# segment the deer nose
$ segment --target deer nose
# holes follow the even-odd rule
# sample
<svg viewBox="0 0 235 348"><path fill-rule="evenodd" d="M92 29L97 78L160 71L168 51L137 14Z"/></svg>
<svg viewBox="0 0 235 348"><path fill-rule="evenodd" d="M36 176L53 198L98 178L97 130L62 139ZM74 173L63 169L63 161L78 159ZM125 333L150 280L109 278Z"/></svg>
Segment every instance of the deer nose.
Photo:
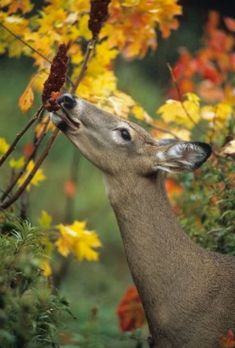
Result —
<svg viewBox="0 0 235 348"><path fill-rule="evenodd" d="M62 95L57 99L57 102L58 104L62 104L65 108L70 109L74 108L76 104L76 98L72 95L70 93L66 93Z"/></svg>

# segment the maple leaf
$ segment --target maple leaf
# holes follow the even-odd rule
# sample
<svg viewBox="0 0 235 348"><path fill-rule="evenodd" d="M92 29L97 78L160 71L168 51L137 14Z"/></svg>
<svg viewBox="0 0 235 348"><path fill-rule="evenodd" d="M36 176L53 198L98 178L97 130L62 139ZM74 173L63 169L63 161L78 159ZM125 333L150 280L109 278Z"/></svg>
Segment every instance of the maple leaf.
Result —
<svg viewBox="0 0 235 348"><path fill-rule="evenodd" d="M9 148L9 145L4 138L0 137L0 156L6 153L6 152Z"/></svg>
<svg viewBox="0 0 235 348"><path fill-rule="evenodd" d="M22 112L27 112L32 106L34 99L34 94L30 83L26 88L22 95L20 96L18 104L19 107Z"/></svg>
<svg viewBox="0 0 235 348"><path fill-rule="evenodd" d="M14 13L18 11L21 11L24 15L32 10L34 5L32 4L30 0L11 0L9 5L8 12L10 14Z"/></svg>
<svg viewBox="0 0 235 348"><path fill-rule="evenodd" d="M170 99L157 110L157 113L160 113L163 120L168 123L171 122L178 125L182 125L190 129L200 120L200 105L198 96L192 93L187 93L185 96L185 100L181 102L181 101L174 100Z"/></svg>
<svg viewBox="0 0 235 348"><path fill-rule="evenodd" d="M171 178L167 178L165 182L167 194L168 194L170 198L173 198L183 192L183 187L177 183L175 179Z"/></svg>
<svg viewBox="0 0 235 348"><path fill-rule="evenodd" d="M232 330L230 328L227 332L226 336L222 336L219 341L220 345L221 348L235 348L235 336Z"/></svg>
<svg viewBox="0 0 235 348"><path fill-rule="evenodd" d="M223 155L228 155L232 156L233 155L234 157L235 153L235 140L232 140L228 142L222 150L221 153Z"/></svg>
<svg viewBox="0 0 235 348"><path fill-rule="evenodd" d="M235 32L235 19L230 17L225 17L224 20L225 24L229 31L230 30L231 32Z"/></svg>
<svg viewBox="0 0 235 348"><path fill-rule="evenodd" d="M94 231L90 231L86 230L86 223L84 222L75 221L70 225L65 225L61 224L57 226L60 233L60 237L58 239L55 243L60 254L66 257L69 253L73 253L79 261L85 260L92 261L97 261L99 256L97 251L94 249L101 247L101 243L97 235Z"/></svg>
<svg viewBox="0 0 235 348"><path fill-rule="evenodd" d="M17 159L12 158L9 162L9 166L13 169L20 169L24 166L25 162L25 159L22 155L20 158L16 160Z"/></svg>
<svg viewBox="0 0 235 348"><path fill-rule="evenodd" d="M35 149L35 145L32 143L28 143L26 144L25 144L23 149L23 153L26 158L30 157Z"/></svg>
<svg viewBox="0 0 235 348"><path fill-rule="evenodd" d="M42 169L38 169L36 173L32 179L30 183L27 187L27 191L29 191L30 190L32 186L38 186L38 184L46 179L45 175L43 173ZM20 186L21 186L26 179L29 175L33 168L34 168L35 164L33 160L31 160L27 166L26 170L23 175L19 178L17 183L19 187Z"/></svg>
<svg viewBox="0 0 235 348"><path fill-rule="evenodd" d="M49 228L51 225L52 221L52 217L44 210L43 209L39 218L38 217L38 222L41 227L45 228Z"/></svg>
<svg viewBox="0 0 235 348"><path fill-rule="evenodd" d="M75 196L76 192L76 185L74 181L70 179L71 180L67 180L64 185L64 192L67 197L72 198Z"/></svg>
<svg viewBox="0 0 235 348"><path fill-rule="evenodd" d="M124 294L117 308L117 315L119 319L119 323L121 330L125 332L128 331L132 331L143 326L146 319L145 318L144 310L137 290L136 287L129 287Z"/></svg>
<svg viewBox="0 0 235 348"><path fill-rule="evenodd" d="M50 277L52 275L52 271L49 260L47 259L45 259L41 261L40 266L42 273L44 276L45 277Z"/></svg>

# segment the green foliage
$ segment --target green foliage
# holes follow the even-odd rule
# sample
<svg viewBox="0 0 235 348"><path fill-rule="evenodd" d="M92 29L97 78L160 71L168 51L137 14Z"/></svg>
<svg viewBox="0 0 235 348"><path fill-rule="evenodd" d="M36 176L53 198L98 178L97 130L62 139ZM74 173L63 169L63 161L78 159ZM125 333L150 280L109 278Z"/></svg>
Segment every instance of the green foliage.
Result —
<svg viewBox="0 0 235 348"><path fill-rule="evenodd" d="M180 196L180 202L178 202L181 208L180 216L183 227L188 234L203 246L211 250L227 254L235 255L235 192L234 188L235 184L234 179L235 164L233 159L220 156L217 156L207 164L200 169L194 177L192 174L184 174L183 179L186 189Z"/></svg>
<svg viewBox="0 0 235 348"><path fill-rule="evenodd" d="M1 215L0 234L0 257L1 261L0 268L0 347L3 348L24 348L58 347L57 329L61 316L67 309L67 303L64 299L59 297L52 289L47 278L44 277L40 268L40 264L44 255L41 241L42 233L39 229L31 226L26 220L24 223L12 216Z"/></svg>

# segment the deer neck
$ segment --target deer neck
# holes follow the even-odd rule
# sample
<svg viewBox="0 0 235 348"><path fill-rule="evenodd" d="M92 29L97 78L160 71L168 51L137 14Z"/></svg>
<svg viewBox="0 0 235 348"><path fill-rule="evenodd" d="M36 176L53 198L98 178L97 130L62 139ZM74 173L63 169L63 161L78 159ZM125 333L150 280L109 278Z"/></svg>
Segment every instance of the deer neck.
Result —
<svg viewBox="0 0 235 348"><path fill-rule="evenodd" d="M189 238L181 229L178 223L170 205L165 190L163 173L159 172L155 178L136 178L126 176L123 180L111 177L107 178L108 195L116 216L122 237L128 262L133 278L141 297L149 323L154 328L160 325L163 318L173 311L170 307L178 303L183 303L186 291L191 286L199 280L203 267L204 250L199 247L193 242Z"/></svg>

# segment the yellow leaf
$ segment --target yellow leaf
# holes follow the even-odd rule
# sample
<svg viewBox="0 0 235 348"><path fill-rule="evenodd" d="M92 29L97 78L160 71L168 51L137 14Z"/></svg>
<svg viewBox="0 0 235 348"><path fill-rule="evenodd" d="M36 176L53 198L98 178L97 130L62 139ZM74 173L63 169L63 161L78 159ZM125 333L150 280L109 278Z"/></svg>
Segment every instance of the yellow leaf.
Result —
<svg viewBox="0 0 235 348"><path fill-rule="evenodd" d="M32 185L33 186L38 186L38 184L46 178L44 174L43 173L42 169L38 169L31 181L29 185L27 187L27 191L29 191ZM18 186L21 186L26 179L28 177L35 165L34 161L32 159L27 166L25 173L19 178L18 183L17 181Z"/></svg>
<svg viewBox="0 0 235 348"><path fill-rule="evenodd" d="M135 105L132 109L132 111L136 119L143 120L144 118L144 112L143 108L139 107L141 106Z"/></svg>
<svg viewBox="0 0 235 348"><path fill-rule="evenodd" d="M232 140L227 144L226 145L222 151L221 154L226 155L235 155L235 140Z"/></svg>
<svg viewBox="0 0 235 348"><path fill-rule="evenodd" d="M39 225L44 228L49 228L51 225L52 221L52 217L44 210L43 211L42 209L41 214L38 220Z"/></svg>
<svg viewBox="0 0 235 348"><path fill-rule="evenodd" d="M44 276L45 277L50 277L52 274L52 270L49 262L46 258L46 260L43 260L41 263L40 267L42 271L42 273Z"/></svg>
<svg viewBox="0 0 235 348"><path fill-rule="evenodd" d="M189 101L190 101L197 104L198 106L200 102L200 99L196 94L192 93L186 93L185 95L188 100Z"/></svg>
<svg viewBox="0 0 235 348"><path fill-rule="evenodd" d="M30 109L32 105L34 100L34 96L33 91L31 87L31 85L28 85L23 93L19 99L19 101L18 105L20 109L22 112L26 112Z"/></svg>
<svg viewBox="0 0 235 348"><path fill-rule="evenodd" d="M72 225L61 225L63 224L58 225L58 229L60 233L60 236L56 243L57 248L60 254L66 257L68 254L73 253L79 261L85 260L92 261L98 261L98 253L95 249L101 246L101 243L96 233L95 232L86 230L86 223L84 222L75 221Z"/></svg>
<svg viewBox="0 0 235 348"><path fill-rule="evenodd" d="M140 0L122 0L121 3L122 6L129 7L135 6L139 4Z"/></svg>
<svg viewBox="0 0 235 348"><path fill-rule="evenodd" d="M9 161L9 166L14 169L20 169L24 166L25 162L25 158L23 156L18 159L17 160L15 159L14 158Z"/></svg>
<svg viewBox="0 0 235 348"><path fill-rule="evenodd" d="M185 97L187 99L183 102L170 99L166 101L166 103L159 108L156 112L160 113L163 120L168 123L173 123L178 126L182 125L187 128L191 129L200 119L200 107L199 98L195 95L191 93L187 93Z"/></svg>
<svg viewBox="0 0 235 348"><path fill-rule="evenodd" d="M133 106L131 111L132 111L133 114L136 119L148 122L149 123L153 122L152 121L151 115L150 117L149 115L141 106L136 104L136 105Z"/></svg>
<svg viewBox="0 0 235 348"><path fill-rule="evenodd" d="M214 106L203 106L201 109L201 117L206 120L209 121L213 121L215 117L216 113L215 115L215 110Z"/></svg>
<svg viewBox="0 0 235 348"><path fill-rule="evenodd" d="M218 117L221 121L224 120L225 120L230 117L233 111L232 106L230 104L224 103L219 103L216 107L216 117Z"/></svg>
<svg viewBox="0 0 235 348"><path fill-rule="evenodd" d="M9 145L4 138L0 137L0 155L2 155L6 153L9 148Z"/></svg>
<svg viewBox="0 0 235 348"><path fill-rule="evenodd" d="M14 13L18 11L20 11L24 14L31 11L33 7L33 6L30 1L31 0L13 0L15 1L11 1L8 12L10 13Z"/></svg>

